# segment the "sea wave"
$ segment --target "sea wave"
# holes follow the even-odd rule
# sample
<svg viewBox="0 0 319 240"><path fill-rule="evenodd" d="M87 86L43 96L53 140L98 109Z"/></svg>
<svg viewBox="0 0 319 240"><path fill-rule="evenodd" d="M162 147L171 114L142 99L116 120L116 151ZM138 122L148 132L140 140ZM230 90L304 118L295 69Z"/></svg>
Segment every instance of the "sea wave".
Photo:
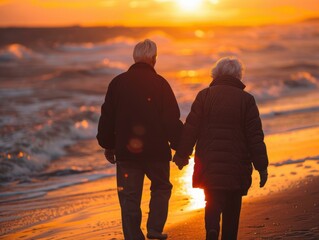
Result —
<svg viewBox="0 0 319 240"><path fill-rule="evenodd" d="M0 203L9 202L13 202L28 199L34 198L46 195L48 192L56 190L67 187L94 181L104 178L115 177L115 172L111 173L104 171L96 171L94 172L84 173L76 175L72 175L64 176L63 179L59 178L51 179L51 181L46 183L47 182L41 182L37 184L22 186L20 186L20 189L15 189L15 191L6 191L0 193L0 199L1 197Z"/></svg>
<svg viewBox="0 0 319 240"><path fill-rule="evenodd" d="M84 68L83 67L75 68L60 70L57 71L49 74L45 74L35 77L35 78L40 80L43 81L56 81L63 80L68 81L68 80L72 81L76 79L91 78L108 75L113 76L122 72L123 72L126 67L127 66L121 63L113 62L112 62L107 59L106 58L103 62L95 66L91 66Z"/></svg>
<svg viewBox="0 0 319 240"><path fill-rule="evenodd" d="M103 51L110 51L120 49L131 49L135 44L135 40L131 38L127 37L116 37L108 40L104 42L96 43L89 42L85 43L67 43L59 45L56 46L56 50L61 51L67 52L86 53L91 53Z"/></svg>
<svg viewBox="0 0 319 240"><path fill-rule="evenodd" d="M77 94L76 98L71 98L68 102L64 99L55 99L42 101L28 105L12 105L12 110L15 116L3 116L0 122L1 129L0 150L0 179L4 181L11 181L17 179L21 179L38 173L46 167L53 160L65 154L65 147L73 144L82 139L93 139L96 135L97 123L99 116L99 108L96 104L101 100L96 97L91 97L92 99L85 95ZM89 105L82 105L81 102L85 102Z"/></svg>
<svg viewBox="0 0 319 240"><path fill-rule="evenodd" d="M313 106L309 107L306 107L291 109L286 110L272 111L260 114L263 119L270 118L274 117L275 116L292 115L293 114L305 113L318 112L319 110L319 106Z"/></svg>
<svg viewBox="0 0 319 240"><path fill-rule="evenodd" d="M51 161L61 156L66 154L65 147L73 144L82 139L91 139L95 137L97 123L87 120L76 121L74 125L72 121L64 120L62 121L57 121L49 126L45 126L40 130L35 133L31 132L31 136L26 133L18 132L14 134L10 137L6 137L1 140L0 169L0 179L4 181L10 181L18 179L22 179L26 177L31 176L39 172L49 165ZM8 138L10 138L10 143L8 144Z"/></svg>
<svg viewBox="0 0 319 240"><path fill-rule="evenodd" d="M175 29L143 29L122 29L118 32L109 29L91 30L99 32L112 31L95 41L93 35L88 35L85 28L80 30L81 39L77 39L77 35L63 35L64 41L52 41L45 36L41 41L30 40L22 44L12 43L0 49L0 69L1 81L0 98L1 115L0 122L0 179L7 181L32 176L42 171L54 159L65 154L65 147L76 143L82 139L89 139L95 137L100 107L104 92L112 76L124 71L133 63L132 53L135 43L146 37L155 41L158 46L158 60L155 69L169 81L180 105L183 118L187 116L198 91L208 86L211 80L210 73L212 66L221 56L234 55L242 59L247 67L247 74L244 79L248 91L254 95L259 103L275 102L276 106L268 107L266 112L262 112L262 117L268 120L279 115L285 116L302 113L318 112L318 103L290 107L289 103L281 107L282 100L289 96L318 91L319 81L319 61L313 54L317 48L317 37L315 28L301 24L297 26L274 26L250 28L222 29L209 33L212 29L195 30ZM291 127L302 127L310 125L299 123ZM80 29L66 29L73 34ZM57 28L54 33L60 33ZM94 98L91 102L92 93Z"/></svg>
<svg viewBox="0 0 319 240"><path fill-rule="evenodd" d="M289 79L284 79L276 81L269 83L264 82L264 84L256 84L248 83L248 90L253 93L253 94L259 101L263 101L273 99L290 95L309 90L313 90L318 89L319 85L319 79L309 72L304 71L300 71L290 75Z"/></svg>
<svg viewBox="0 0 319 240"><path fill-rule="evenodd" d="M285 165L301 163L308 161L318 161L319 159L319 155L315 156L309 156L304 158L296 159L288 159L281 162L275 163L274 163L269 164L276 167L280 167Z"/></svg>
<svg viewBox="0 0 319 240"><path fill-rule="evenodd" d="M319 67L319 66L316 62L312 62L302 61L300 62L298 62L286 64L281 64L281 65L276 67L277 70L281 70L296 71L306 71L317 70Z"/></svg>
<svg viewBox="0 0 319 240"><path fill-rule="evenodd" d="M267 53L274 52L280 52L288 50L287 46L279 42L271 42L261 46L245 46L240 48L241 50L241 51L250 53L255 52Z"/></svg>
<svg viewBox="0 0 319 240"><path fill-rule="evenodd" d="M37 60L42 59L42 56L31 49L19 44L11 44L0 50L0 62L8 62L26 60Z"/></svg>

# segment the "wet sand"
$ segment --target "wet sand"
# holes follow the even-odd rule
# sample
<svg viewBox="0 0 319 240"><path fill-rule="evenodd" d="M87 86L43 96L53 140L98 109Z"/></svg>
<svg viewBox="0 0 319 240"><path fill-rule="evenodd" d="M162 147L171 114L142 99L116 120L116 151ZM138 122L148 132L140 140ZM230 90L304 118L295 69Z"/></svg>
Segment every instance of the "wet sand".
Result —
<svg viewBox="0 0 319 240"><path fill-rule="evenodd" d="M75 194L71 197L64 198L58 193L39 200L29 200L23 202L24 210L19 212L23 215L20 221L26 221L35 220L34 224L25 222L7 234L0 236L0 239L116 239L124 239L121 230L120 211L116 196L111 192L106 193L102 189L104 184L112 184L107 180L100 180L85 187L92 190L86 193ZM295 239L312 240L319 239L319 177L309 177L304 180L285 190L252 200L244 200L242 208L238 239ZM170 213L165 230L169 235L169 239L176 240L184 240L189 239L198 240L205 239L204 224L204 210L185 211L183 207L187 205L187 199L173 200L170 209ZM145 224L149 191L147 188L143 197L142 209L143 215L142 229L146 233ZM30 205L40 205L37 210L27 210ZM1 228L13 226L8 221L6 225L1 223ZM146 189L149 184L145 183Z"/></svg>
<svg viewBox="0 0 319 240"><path fill-rule="evenodd" d="M290 188L274 194L250 201L244 201L242 208L238 239L289 239L312 240L319 239L319 177L310 177ZM169 235L169 239L179 240L186 239L205 239L204 218L204 212L202 209L197 215L180 224L173 225L168 227L167 231Z"/></svg>
<svg viewBox="0 0 319 240"><path fill-rule="evenodd" d="M269 179L265 187L260 189L258 185L258 173L254 170L252 187L249 191L248 196L244 197L238 239L304 239L319 239L319 161L317 156L319 128L312 128L265 137L272 162L269 167ZM0 199L0 239L75 239L82 240L94 239L119 240L123 239L121 224L120 209L117 197L115 176L113 175L93 181L85 181L85 172L82 181L77 184L44 192L36 192L35 196L25 199L16 199L15 201ZM166 226L164 231L169 234L169 239L176 240L205 240L204 222L203 193L191 187L192 163L181 171L178 170L174 163L171 163L171 181L174 186L170 202L169 215ZM79 163L90 158L95 159L103 158L103 153L94 140L82 142L90 148L90 152L80 151L82 144L77 145L73 151L75 155L67 157ZM146 222L150 192L150 182L146 179L144 183L144 188L142 200L142 230L146 234ZM43 182L39 180L32 183L22 183L20 187L32 188L61 180L61 177L52 177ZM280 159L286 159L289 154L296 160L282 163ZM73 176L66 176L62 178L66 183ZM305 154L315 157L306 159ZM56 164L66 160L62 157Z"/></svg>

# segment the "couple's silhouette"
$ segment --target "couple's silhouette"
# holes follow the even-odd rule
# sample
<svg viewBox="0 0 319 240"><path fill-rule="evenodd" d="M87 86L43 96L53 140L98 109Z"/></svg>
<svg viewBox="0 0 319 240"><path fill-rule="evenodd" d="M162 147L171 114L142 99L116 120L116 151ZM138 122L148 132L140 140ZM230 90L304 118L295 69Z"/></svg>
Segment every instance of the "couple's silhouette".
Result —
<svg viewBox="0 0 319 240"><path fill-rule="evenodd" d="M262 127L257 106L253 96L244 91L245 86L242 82L243 65L238 59L231 57L221 58L214 66L212 72L212 82L210 86L199 92L184 125L180 120L180 111L174 94L168 82L154 70L157 56L157 47L153 41L146 39L136 45L133 52L134 64L125 72L115 77L109 85L101 111L101 116L99 121L97 138L99 143L105 150L105 156L108 161L116 164L118 193L121 210L123 232L125 240L142 240L146 238L140 228L142 216L140 206L145 175L151 180L151 197L149 205L150 210L147 221L147 238L152 239L165 239L169 236L163 232L168 213L168 208L172 185L169 180L170 171L171 149L176 150L173 160L180 169L187 165L196 143L195 162L193 178L193 186L204 189L206 202L205 217L206 240L218 239L220 228L220 218L222 214L222 239L236 239L237 236L242 196L246 194L251 184L252 164L260 174L260 187L264 186L267 180L267 172L268 160Z"/></svg>

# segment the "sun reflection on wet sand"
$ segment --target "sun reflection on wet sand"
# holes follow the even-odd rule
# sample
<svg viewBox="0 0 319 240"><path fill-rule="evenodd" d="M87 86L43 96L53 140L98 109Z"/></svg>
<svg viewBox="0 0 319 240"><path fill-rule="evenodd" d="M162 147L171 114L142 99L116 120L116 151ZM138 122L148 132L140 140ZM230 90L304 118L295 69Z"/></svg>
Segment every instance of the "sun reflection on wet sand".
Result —
<svg viewBox="0 0 319 240"><path fill-rule="evenodd" d="M296 130L292 132L277 134L267 135L265 139L268 150L269 162L268 175L268 182L264 188L259 187L259 173L254 169L252 176L252 185L248 192L248 195L243 198L243 201L253 201L257 198L273 194L298 185L302 182L308 181L311 177L319 175L319 164L318 145L319 127L315 128ZM202 189L192 188L192 177L194 164L194 160L192 157L188 166L187 166L181 171L181 175L178 180L179 194L187 201L184 210L189 211L200 209L205 207L205 197Z"/></svg>
<svg viewBox="0 0 319 240"><path fill-rule="evenodd" d="M185 208L188 210L193 210L200 209L205 207L205 198L204 191L201 189L192 187L192 177L194 165L194 161L193 156L190 160L188 167L187 165L181 178L180 179L181 190L183 194L189 197L189 203L187 207Z"/></svg>

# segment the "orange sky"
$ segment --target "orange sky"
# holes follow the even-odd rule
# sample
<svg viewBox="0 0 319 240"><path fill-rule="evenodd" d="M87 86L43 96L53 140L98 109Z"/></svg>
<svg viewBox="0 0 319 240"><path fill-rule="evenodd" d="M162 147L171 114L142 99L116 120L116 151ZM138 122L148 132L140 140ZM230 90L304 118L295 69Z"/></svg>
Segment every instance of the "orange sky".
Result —
<svg viewBox="0 0 319 240"><path fill-rule="evenodd" d="M0 26L57 26L80 25L87 26L100 25L149 26L163 26L196 24L209 25L217 24L220 25L253 25L279 23L286 23L319 16L319 4L318 0L0 0Z"/></svg>

